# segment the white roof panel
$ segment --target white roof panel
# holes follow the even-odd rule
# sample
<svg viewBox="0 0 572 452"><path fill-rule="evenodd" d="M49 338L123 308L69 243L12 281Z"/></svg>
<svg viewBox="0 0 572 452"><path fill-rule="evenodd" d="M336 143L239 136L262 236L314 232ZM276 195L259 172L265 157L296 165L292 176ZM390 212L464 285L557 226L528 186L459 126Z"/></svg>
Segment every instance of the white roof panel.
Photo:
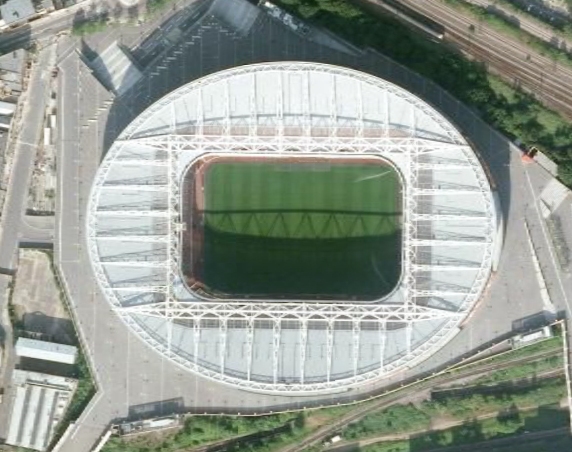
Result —
<svg viewBox="0 0 572 452"><path fill-rule="evenodd" d="M77 356L77 347L69 345L62 344L19 337L15 347L16 354L19 356L63 363L70 364L74 364Z"/></svg>
<svg viewBox="0 0 572 452"><path fill-rule="evenodd" d="M381 366L393 362L397 368L432 354L451 337L464 316L447 317L447 312L462 309L465 316L480 297L487 277L476 279L478 268L489 272L496 225L496 214L484 171L468 143L448 121L425 102L393 84L354 70L312 63L284 62L238 67L191 82L157 102L126 128L107 154L94 189L89 221L90 252L100 283L114 306L137 306L138 314L121 311L154 331L144 339L180 364L206 376L248 389L300 393L341 388L383 376L395 366ZM410 215L420 214L412 228L403 227L404 241L417 247L414 256L404 252L403 271L417 279L417 287L432 290L424 302L443 310L445 318L420 323L410 311L392 315L401 305L412 292L400 288L382 303L358 304L353 301L307 300L303 303L280 300L209 300L185 287L180 275L166 271L165 264L179 265L180 199L179 189L185 171L193 161L212 152L225 155L244 154L291 156L312 152L325 158L377 156L393 164L403 177L403 195L415 197L415 203L405 203ZM169 307L174 318L189 318L207 311L210 324L201 324L198 343L192 325L174 324L171 336L163 320L146 316L162 315L156 306L169 297L178 302ZM238 321L255 325L252 337ZM389 324L385 334L375 326ZM225 334L219 322L228 322ZM307 309L317 317L304 317ZM305 339L299 328L308 328ZM379 320L372 326L369 315ZM251 356L250 375L246 365ZM409 170L418 162L417 172Z"/></svg>

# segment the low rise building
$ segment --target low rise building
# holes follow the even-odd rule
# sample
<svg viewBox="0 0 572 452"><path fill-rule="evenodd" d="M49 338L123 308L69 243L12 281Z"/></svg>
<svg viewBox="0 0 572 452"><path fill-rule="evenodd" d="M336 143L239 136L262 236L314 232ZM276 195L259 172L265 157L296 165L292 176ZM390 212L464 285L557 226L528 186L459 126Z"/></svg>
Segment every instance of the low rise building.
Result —
<svg viewBox="0 0 572 452"><path fill-rule="evenodd" d="M28 448L40 451L47 450L57 425L63 417L77 386L77 380L64 377L20 370L14 370L12 377L12 387L10 394L12 405L12 409L6 444Z"/></svg>
<svg viewBox="0 0 572 452"><path fill-rule="evenodd" d="M9 0L0 6L0 13L2 17L2 26L7 27L16 25L25 22L37 14L37 13L31 0Z"/></svg>
<svg viewBox="0 0 572 452"><path fill-rule="evenodd" d="M56 362L67 364L75 364L78 352L77 347L73 346L38 340L25 338L19 338L16 344L15 348L17 356Z"/></svg>
<svg viewBox="0 0 572 452"><path fill-rule="evenodd" d="M6 116L10 116L13 115L16 109L16 104L10 102L0 101L0 115Z"/></svg>

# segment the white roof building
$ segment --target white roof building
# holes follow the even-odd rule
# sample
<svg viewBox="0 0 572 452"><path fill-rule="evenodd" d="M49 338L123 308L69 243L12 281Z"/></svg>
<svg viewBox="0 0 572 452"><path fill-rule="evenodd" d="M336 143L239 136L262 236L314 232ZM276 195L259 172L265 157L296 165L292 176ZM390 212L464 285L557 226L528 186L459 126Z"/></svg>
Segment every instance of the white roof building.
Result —
<svg viewBox="0 0 572 452"><path fill-rule="evenodd" d="M10 116L14 114L16 108L16 104L3 101L0 101L0 115Z"/></svg>
<svg viewBox="0 0 572 452"><path fill-rule="evenodd" d="M77 354L77 347L73 346L25 338L19 338L16 344L15 348L17 356L56 362L67 364L73 364L76 362Z"/></svg>
<svg viewBox="0 0 572 452"><path fill-rule="evenodd" d="M57 424L62 418L76 388L77 381L69 378L19 370L14 370L12 379L13 387L13 401L9 428L6 443L11 445L24 447L40 451L46 450L49 445Z"/></svg>
<svg viewBox="0 0 572 452"><path fill-rule="evenodd" d="M0 6L0 13L5 24L10 25L26 20L36 14L32 0L9 0Z"/></svg>

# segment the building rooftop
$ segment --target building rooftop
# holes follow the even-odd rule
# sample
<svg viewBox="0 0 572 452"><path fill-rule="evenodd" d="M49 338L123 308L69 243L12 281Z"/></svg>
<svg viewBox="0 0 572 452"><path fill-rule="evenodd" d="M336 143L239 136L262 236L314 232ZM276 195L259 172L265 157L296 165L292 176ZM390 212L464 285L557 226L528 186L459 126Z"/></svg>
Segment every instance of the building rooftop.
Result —
<svg viewBox="0 0 572 452"><path fill-rule="evenodd" d="M9 0L0 6L0 13L6 25L7 25L26 20L28 18L36 14L35 9L31 0Z"/></svg>
<svg viewBox="0 0 572 452"><path fill-rule="evenodd" d="M68 364L74 364L77 356L77 347L63 344L25 338L19 338L15 346L16 354L20 356L57 362Z"/></svg>
<svg viewBox="0 0 572 452"><path fill-rule="evenodd" d="M103 85L115 92L119 94L123 94L140 79L142 75L140 70L134 63L125 49L115 41L99 54L99 56L92 61L91 65L96 75Z"/></svg>
<svg viewBox="0 0 572 452"><path fill-rule="evenodd" d="M11 392L12 398L12 410L6 443L11 445L24 447L40 451L46 450L49 445L57 424L61 420L78 382L72 379L40 373L18 370L14 370L12 379L13 387Z"/></svg>

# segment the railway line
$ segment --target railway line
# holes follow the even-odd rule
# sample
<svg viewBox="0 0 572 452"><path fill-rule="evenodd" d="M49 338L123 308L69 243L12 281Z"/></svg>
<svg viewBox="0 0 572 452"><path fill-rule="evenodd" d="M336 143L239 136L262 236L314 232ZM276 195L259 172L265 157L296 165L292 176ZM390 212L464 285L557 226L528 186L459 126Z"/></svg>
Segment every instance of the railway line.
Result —
<svg viewBox="0 0 572 452"><path fill-rule="evenodd" d="M408 400L413 394L418 396L422 392L426 392L428 398L431 390L438 388L439 386L474 377L493 371L500 370L521 364L532 362L544 358L561 355L561 349L554 350L544 351L525 356L517 357L499 362L476 362L451 368L446 372L428 377L424 381L411 383L409 386L377 400L371 404L365 403L341 418L317 430L297 444L288 446L280 450L280 452L294 452L301 451L324 440L338 432L349 423L354 422L371 413L388 407L396 403L402 403ZM231 444L237 444L258 434L257 433L238 436L195 447L188 450L192 452L217 452L224 451ZM558 371L547 371L542 373L542 378L549 378L561 375L563 371L559 369ZM265 414L277 413L273 412Z"/></svg>
<svg viewBox="0 0 572 452"><path fill-rule="evenodd" d="M404 0L404 4L433 20L442 24L446 29L445 40L457 46L461 51L477 60L487 63L490 70L533 94L541 101L572 120L572 88L572 68L555 62L549 58L539 54L532 49L508 36L501 34L485 24L472 18L467 18L460 13L446 6L439 0L429 0L422 2L410 0Z"/></svg>
<svg viewBox="0 0 572 452"><path fill-rule="evenodd" d="M371 413L408 399L413 394L430 390L433 386L452 383L456 381L507 368L517 365L535 361L541 358L546 358L561 354L561 350L557 349L549 352L541 352L500 362L493 362L482 365L475 363L458 369L453 372L449 372L428 378L407 388L384 397L374 403L365 405L349 413L345 416L317 430L299 443L282 449L281 452L296 452L301 451L322 441L329 436L334 434L350 423L355 422L367 415Z"/></svg>

